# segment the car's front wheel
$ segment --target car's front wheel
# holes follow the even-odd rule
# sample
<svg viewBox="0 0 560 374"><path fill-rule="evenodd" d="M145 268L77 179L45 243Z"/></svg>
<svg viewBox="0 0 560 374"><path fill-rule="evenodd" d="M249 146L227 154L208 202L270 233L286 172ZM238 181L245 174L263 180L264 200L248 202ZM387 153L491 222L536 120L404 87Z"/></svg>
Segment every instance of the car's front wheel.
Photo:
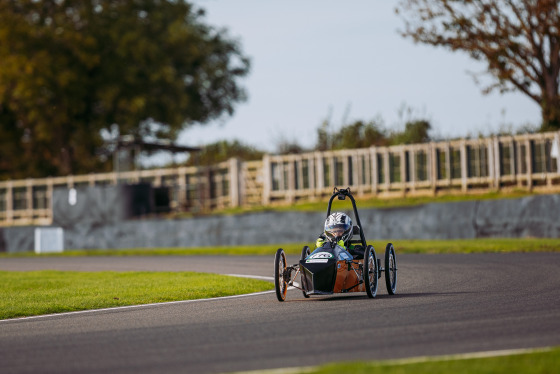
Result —
<svg viewBox="0 0 560 374"><path fill-rule="evenodd" d="M304 298L309 298L310 296L305 292L309 289L307 286L303 272L302 271L300 277L301 281L301 285ZM302 250L301 257L302 261L306 259L310 254L310 249L308 246L304 246Z"/></svg>
<svg viewBox="0 0 560 374"><path fill-rule="evenodd" d="M385 254L385 274L386 284L387 290L390 295L394 295L396 293L397 279L397 268L395 251L392 243L388 243L386 247Z"/></svg>
<svg viewBox="0 0 560 374"><path fill-rule="evenodd" d="M287 269L286 260L286 256L282 248L279 248L276 253L275 258L274 265L275 269L274 274L274 279L276 294L279 301L285 301L288 285L288 279L285 279L286 269Z"/></svg>
<svg viewBox="0 0 560 374"><path fill-rule="evenodd" d="M378 283L378 265L376 255L373 246L369 245L365 249L362 275L367 295L371 298L375 298L377 293Z"/></svg>

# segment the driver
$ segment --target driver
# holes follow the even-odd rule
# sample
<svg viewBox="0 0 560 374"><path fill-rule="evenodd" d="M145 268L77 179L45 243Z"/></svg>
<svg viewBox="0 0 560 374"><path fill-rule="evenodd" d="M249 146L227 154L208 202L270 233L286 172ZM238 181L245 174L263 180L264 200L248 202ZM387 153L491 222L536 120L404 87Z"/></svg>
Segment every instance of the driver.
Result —
<svg viewBox="0 0 560 374"><path fill-rule="evenodd" d="M324 226L324 231L317 240L316 245L317 247L321 247L325 242L326 239L331 242L334 242L346 249L345 243L349 240L352 234L352 222L350 218L346 213L337 212L329 215L326 220Z"/></svg>
<svg viewBox="0 0 560 374"><path fill-rule="evenodd" d="M355 258L363 255L364 250L363 250L362 246L355 246L350 245L350 240L352 236L353 232L352 220L346 213L337 212L329 215L325 221L324 232L319 237L316 242L316 247L322 247L326 240L336 243L340 246L349 251Z"/></svg>

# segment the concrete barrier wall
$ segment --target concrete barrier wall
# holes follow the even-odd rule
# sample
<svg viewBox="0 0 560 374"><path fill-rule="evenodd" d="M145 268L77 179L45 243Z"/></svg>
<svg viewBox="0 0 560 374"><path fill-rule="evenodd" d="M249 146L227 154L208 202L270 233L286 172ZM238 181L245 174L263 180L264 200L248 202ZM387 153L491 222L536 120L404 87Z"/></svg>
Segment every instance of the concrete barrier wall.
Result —
<svg viewBox="0 0 560 374"><path fill-rule="evenodd" d="M63 222L65 249L133 248L138 247L186 247L284 243L289 242L306 242L313 243L322 230L326 212L264 212L229 216L214 216L177 220L133 220L113 221L109 224L94 221L74 223ZM560 237L560 195L539 195L524 198L457 202L453 203L435 203L418 206L386 209L361 209L360 216L367 239L397 240L402 239L459 239L497 237ZM0 228L0 251L13 252L32 251L34 247L33 226Z"/></svg>

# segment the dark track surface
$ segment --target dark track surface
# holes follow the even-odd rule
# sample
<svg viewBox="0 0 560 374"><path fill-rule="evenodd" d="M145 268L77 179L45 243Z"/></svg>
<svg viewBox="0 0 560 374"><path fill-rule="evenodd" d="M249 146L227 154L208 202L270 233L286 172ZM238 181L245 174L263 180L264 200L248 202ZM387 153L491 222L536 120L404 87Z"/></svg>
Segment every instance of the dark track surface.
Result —
<svg viewBox="0 0 560 374"><path fill-rule="evenodd" d="M396 296L389 296L381 282L377 299L371 300L361 293L342 296L304 298L299 290L289 291L286 303L279 303L273 293L248 297L140 307L0 322L0 365L2 373L33 373L46 372L69 373L164 373L175 372L208 373L313 365L335 361L384 359L560 345L560 253L536 253L531 254L409 255L396 255L400 271ZM200 257L20 258L0 259L0 270L32 270L41 268L71 270L191 270L272 276L272 257Z"/></svg>

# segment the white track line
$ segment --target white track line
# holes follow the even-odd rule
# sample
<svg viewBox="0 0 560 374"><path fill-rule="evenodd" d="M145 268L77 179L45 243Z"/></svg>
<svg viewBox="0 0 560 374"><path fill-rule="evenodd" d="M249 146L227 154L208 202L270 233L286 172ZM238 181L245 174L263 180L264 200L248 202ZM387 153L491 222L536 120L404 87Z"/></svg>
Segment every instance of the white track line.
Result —
<svg viewBox="0 0 560 374"><path fill-rule="evenodd" d="M507 356L551 351L554 347L542 347L540 348L536 348L514 349L506 350L484 351L452 355L434 356L425 356L391 360L365 361L367 363L383 365L403 365L427 362L429 362L475 359L480 358L487 358ZM316 366L311 366L293 367L251 371L236 372L232 374L287 374L304 373L316 371L320 365Z"/></svg>
<svg viewBox="0 0 560 374"><path fill-rule="evenodd" d="M553 347L543 347L539 348L531 348L513 349L505 350L485 351L451 355L435 356L428 356L414 357L405 359L391 360L384 361L383 363L398 364L410 364L434 361L441 361L460 360L495 357L516 355L539 352L546 352L552 350Z"/></svg>
<svg viewBox="0 0 560 374"><path fill-rule="evenodd" d="M264 276L251 275L237 274L226 274L224 275L235 277L247 278L263 280L270 281L274 281L274 277Z"/></svg>
<svg viewBox="0 0 560 374"><path fill-rule="evenodd" d="M270 281L274 281L274 277L262 276L247 275L237 274L224 274L226 275L234 277L238 277L256 279ZM300 285L299 283L294 281L293 283L295 287L290 286L288 289L289 290L295 289L296 287L300 287Z"/></svg>

